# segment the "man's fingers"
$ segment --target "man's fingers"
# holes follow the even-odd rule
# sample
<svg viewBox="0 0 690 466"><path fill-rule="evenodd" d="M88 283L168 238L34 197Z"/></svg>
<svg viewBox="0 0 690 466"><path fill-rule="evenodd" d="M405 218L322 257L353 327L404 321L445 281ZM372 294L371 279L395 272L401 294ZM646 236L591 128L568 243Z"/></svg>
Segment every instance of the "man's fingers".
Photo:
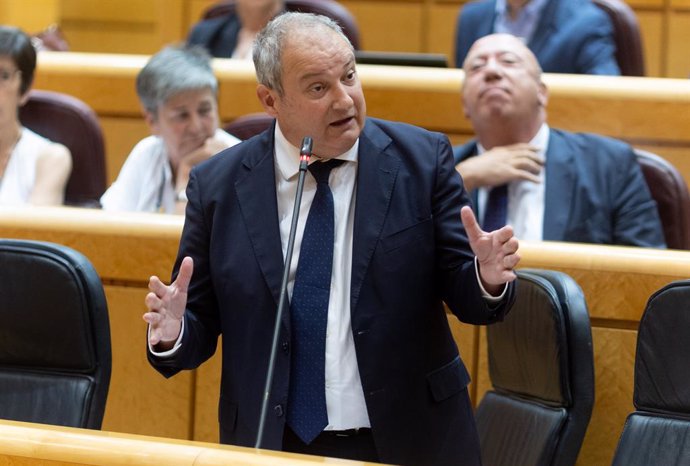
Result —
<svg viewBox="0 0 690 466"><path fill-rule="evenodd" d="M193 260L190 256L186 256L183 260L180 266L179 272L177 277L175 281L175 284L179 292L187 293L188 288L193 272Z"/></svg>
<svg viewBox="0 0 690 466"><path fill-rule="evenodd" d="M507 242L512 238L514 238L514 234L513 227L509 225L506 225L495 231L495 239L499 244L503 244Z"/></svg>
<svg viewBox="0 0 690 466"><path fill-rule="evenodd" d="M168 287L156 276L151 276L149 280L148 289L158 297L162 297L168 292Z"/></svg>
<svg viewBox="0 0 690 466"><path fill-rule="evenodd" d="M484 232L480 227L472 210L469 206L464 206L461 210L461 219L464 227L467 233L470 243L478 240Z"/></svg>
<svg viewBox="0 0 690 466"><path fill-rule="evenodd" d="M149 310L153 311L156 310L160 310L163 306L163 300L153 292L151 292L146 295L145 300L145 304Z"/></svg>

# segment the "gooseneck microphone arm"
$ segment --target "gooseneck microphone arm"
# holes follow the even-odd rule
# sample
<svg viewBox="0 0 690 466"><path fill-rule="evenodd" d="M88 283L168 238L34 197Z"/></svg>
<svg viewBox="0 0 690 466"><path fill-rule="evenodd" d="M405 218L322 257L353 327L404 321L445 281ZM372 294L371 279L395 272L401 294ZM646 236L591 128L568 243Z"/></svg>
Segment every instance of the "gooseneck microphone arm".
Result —
<svg viewBox="0 0 690 466"><path fill-rule="evenodd" d="M300 153L300 159L298 181L293 212L284 265L280 295L276 316L271 350L260 416L256 443L254 448L261 448L268 405L270 397L275 365L282 316L286 301L287 295L287 287L298 221L305 176L312 151L313 142L311 137L307 136L302 141Z"/></svg>

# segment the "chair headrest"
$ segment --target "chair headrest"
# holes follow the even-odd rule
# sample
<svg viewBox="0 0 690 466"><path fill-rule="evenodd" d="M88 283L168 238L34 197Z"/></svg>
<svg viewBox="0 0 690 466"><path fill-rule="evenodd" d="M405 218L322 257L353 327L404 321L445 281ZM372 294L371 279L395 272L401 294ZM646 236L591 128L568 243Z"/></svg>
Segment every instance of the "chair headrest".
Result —
<svg viewBox="0 0 690 466"><path fill-rule="evenodd" d="M636 409L670 413L690 417L690 372L688 368L690 357L690 279L671 283L655 293L650 297L639 326L635 367L634 402Z"/></svg>

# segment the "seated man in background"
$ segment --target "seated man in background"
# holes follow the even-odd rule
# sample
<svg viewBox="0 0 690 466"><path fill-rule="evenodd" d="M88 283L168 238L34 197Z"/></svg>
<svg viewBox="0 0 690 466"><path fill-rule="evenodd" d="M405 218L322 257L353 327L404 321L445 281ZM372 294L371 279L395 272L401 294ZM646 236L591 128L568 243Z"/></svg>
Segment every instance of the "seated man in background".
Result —
<svg viewBox="0 0 690 466"><path fill-rule="evenodd" d="M456 32L456 66L461 67L472 44L481 37L494 33L508 33L521 38L535 55L543 71L549 73L597 74L604 75L621 75L615 56L616 49L613 37L613 28L607 15L589 0L477 0L463 6L458 16Z"/></svg>
<svg viewBox="0 0 690 466"><path fill-rule="evenodd" d="M666 247L656 205L651 196L631 147L619 141L591 134L571 133L549 128L546 122L547 89L541 78L541 70L535 57L519 38L506 34L495 34L480 39L472 46L464 63L465 77L462 92L464 111L472 123L478 140L454 149L457 170L462 176L467 190L479 190L473 193L478 216L485 229L496 227L488 224L495 221L512 225L516 236L522 240L545 240L657 247ZM508 214L502 219L495 219L503 212Z"/></svg>
<svg viewBox="0 0 690 466"><path fill-rule="evenodd" d="M143 108L145 118L153 135L145 138L136 145L125 162L116 180L100 199L104 210L183 213L186 202L185 191L191 169L197 164L217 153L241 141L218 128L217 94L218 84L210 64L210 56L200 47L180 47L165 48L152 57L138 75L136 81L137 92Z"/></svg>
<svg viewBox="0 0 690 466"><path fill-rule="evenodd" d="M64 146L51 141L22 126L18 116L18 108L26 102L33 80L36 63L36 52L29 37L22 31L14 27L0 26L0 205L59 205L63 203L65 187L72 168L72 159L69 150Z"/></svg>
<svg viewBox="0 0 690 466"><path fill-rule="evenodd" d="M188 36L187 42L191 45L200 45L206 48L214 57L223 58L234 58L252 60L252 46L254 39L260 30L275 16L284 10L284 0L235 0L235 13L226 16L202 20L195 25Z"/></svg>

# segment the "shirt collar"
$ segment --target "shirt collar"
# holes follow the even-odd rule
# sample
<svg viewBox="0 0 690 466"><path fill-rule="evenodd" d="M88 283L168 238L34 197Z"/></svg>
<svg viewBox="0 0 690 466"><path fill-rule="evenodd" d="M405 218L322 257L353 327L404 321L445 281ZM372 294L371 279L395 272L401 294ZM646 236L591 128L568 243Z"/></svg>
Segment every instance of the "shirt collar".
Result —
<svg viewBox="0 0 690 466"><path fill-rule="evenodd" d="M539 153L543 156L545 161L546 155L546 149L548 145L549 137L549 127L547 123L543 123L538 131L532 139L527 143L539 148ZM483 154L486 150L478 140L477 143L477 155Z"/></svg>
<svg viewBox="0 0 690 466"><path fill-rule="evenodd" d="M549 0L531 0L521 11L520 15L538 15L544 7ZM499 16L507 16L507 11L508 7L507 0L496 0L496 14Z"/></svg>
<svg viewBox="0 0 690 466"><path fill-rule="evenodd" d="M285 180L288 180L296 175L299 170L299 151L301 150L290 143L283 134L277 121L276 122L274 135L275 143L275 154L277 166L281 177ZM352 147L347 151L333 158L354 162L358 161L358 151L359 139L357 139ZM315 156L311 158L310 164L318 158Z"/></svg>

